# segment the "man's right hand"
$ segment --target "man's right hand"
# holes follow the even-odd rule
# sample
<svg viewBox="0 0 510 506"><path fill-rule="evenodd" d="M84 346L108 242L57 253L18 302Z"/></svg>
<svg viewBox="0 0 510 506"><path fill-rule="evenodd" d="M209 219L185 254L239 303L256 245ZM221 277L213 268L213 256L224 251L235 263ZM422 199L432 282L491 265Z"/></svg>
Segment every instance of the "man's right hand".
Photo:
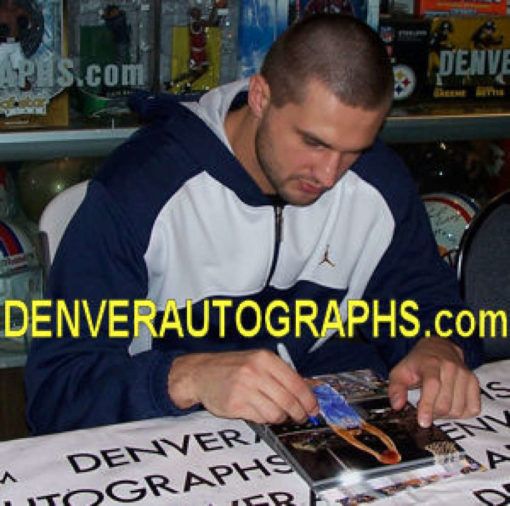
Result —
<svg viewBox="0 0 510 506"><path fill-rule="evenodd" d="M316 398L302 377L282 360L279 356L268 350L255 350L218 353L201 353L184 355L176 358L173 363L168 378L168 393L177 407L187 409L199 402L214 415L229 418L240 418L260 423L280 423L289 418L298 423L304 423L309 416L316 416L319 410Z"/></svg>

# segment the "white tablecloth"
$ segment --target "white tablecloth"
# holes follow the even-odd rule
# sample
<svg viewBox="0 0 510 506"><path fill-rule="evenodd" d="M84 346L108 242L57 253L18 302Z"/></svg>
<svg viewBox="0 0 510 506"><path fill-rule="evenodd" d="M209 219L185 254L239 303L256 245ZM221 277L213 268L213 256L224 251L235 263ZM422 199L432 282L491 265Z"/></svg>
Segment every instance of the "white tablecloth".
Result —
<svg viewBox="0 0 510 506"><path fill-rule="evenodd" d="M220 419L203 412L183 418L164 418L0 443L0 506L86 506L132 504L150 505L231 506L274 506L309 505L309 492L305 483L265 444L257 440L254 433L244 422ZM449 505L510 505L510 360L481 367L477 372L482 388L483 413L474 419L439 423L469 454L488 468L487 472L471 474L400 494L378 502L381 506L412 504Z"/></svg>

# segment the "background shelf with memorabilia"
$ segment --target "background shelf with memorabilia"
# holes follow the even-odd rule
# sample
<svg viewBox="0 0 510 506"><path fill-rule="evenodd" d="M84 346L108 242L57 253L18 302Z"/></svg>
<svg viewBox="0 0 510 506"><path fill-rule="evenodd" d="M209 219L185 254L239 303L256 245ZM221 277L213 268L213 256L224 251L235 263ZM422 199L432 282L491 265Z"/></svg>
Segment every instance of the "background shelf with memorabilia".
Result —
<svg viewBox="0 0 510 506"><path fill-rule="evenodd" d="M127 97L137 90L170 93L184 100L193 99L208 89L255 72L274 38L296 19L314 12L343 12L362 18L379 32L394 63L396 85L394 107L380 134L405 158L421 192L460 192L477 201L474 209L510 184L510 36L510 19L501 2L430 0L408 1L364 0L104 0L3 0L0 4L0 220L3 244L18 245L12 250L2 249L4 261L0 270L0 308L8 298L28 301L41 296L43 281L37 265L38 252L37 223L43 208L58 192L93 175L101 160L141 126L127 106ZM2 310L0 337L0 395L10 395L19 420L23 403L20 367L24 366L29 338L5 339L5 318ZM0 413L0 439L24 433L15 430L11 415ZM19 261L27 274L23 279L13 276L12 259ZM22 250L27 240L33 244Z"/></svg>

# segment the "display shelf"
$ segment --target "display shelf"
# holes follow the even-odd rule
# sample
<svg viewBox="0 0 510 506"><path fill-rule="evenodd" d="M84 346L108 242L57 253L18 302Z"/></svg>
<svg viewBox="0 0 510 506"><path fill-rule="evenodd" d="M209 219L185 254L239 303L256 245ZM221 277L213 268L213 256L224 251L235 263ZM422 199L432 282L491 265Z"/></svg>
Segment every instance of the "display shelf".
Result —
<svg viewBox="0 0 510 506"><path fill-rule="evenodd" d="M137 127L119 128L75 129L44 131L5 132L0 134L0 161L4 162L20 160L41 160L64 157L100 157L105 156L126 139L135 131Z"/></svg>
<svg viewBox="0 0 510 506"><path fill-rule="evenodd" d="M12 353L4 353L0 351L0 369L9 368L20 367L24 367L26 362L27 357L26 353L10 354Z"/></svg>
<svg viewBox="0 0 510 506"><path fill-rule="evenodd" d="M381 135L386 142L393 143L429 142L440 140L451 141L456 140L505 138L510 136L510 111L505 107L460 106L456 108L441 106L426 106L420 105L413 108L395 108L384 124ZM23 160L40 160L63 157L100 157L105 156L137 130L137 126L126 126L118 128L73 128L57 130L39 130L6 132L0 133L0 162Z"/></svg>
<svg viewBox="0 0 510 506"><path fill-rule="evenodd" d="M5 338L4 329L0 329L0 369L18 367L22 367L25 365L27 357L28 346L27 336L14 338L15 337Z"/></svg>
<svg viewBox="0 0 510 506"><path fill-rule="evenodd" d="M476 139L496 139L510 137L510 115L509 104L500 103L496 104L482 104L476 103L450 104L446 106L438 103L420 104L403 108L395 107L385 124L381 134L384 140L389 143L403 143L445 141L456 141Z"/></svg>

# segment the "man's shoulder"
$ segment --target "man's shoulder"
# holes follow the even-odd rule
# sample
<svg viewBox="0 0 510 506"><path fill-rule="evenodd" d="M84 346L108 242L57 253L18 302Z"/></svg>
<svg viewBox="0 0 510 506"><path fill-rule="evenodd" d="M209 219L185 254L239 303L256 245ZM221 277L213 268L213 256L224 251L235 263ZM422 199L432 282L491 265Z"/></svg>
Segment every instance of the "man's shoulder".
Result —
<svg viewBox="0 0 510 506"><path fill-rule="evenodd" d="M407 167L402 159L389 147L378 138L373 146L363 154L352 168L353 171L368 184L372 186L383 198L394 214L399 212L397 211L402 208L402 203L418 197L416 185Z"/></svg>
<svg viewBox="0 0 510 506"><path fill-rule="evenodd" d="M223 148L219 142L212 139L205 150L202 140L207 136L215 136L200 119L186 108L178 105L170 116L156 118L149 124L140 128L125 142L121 145L105 160L96 177L111 194L122 200L132 198L138 194L151 195L153 199L159 195L166 200L191 178L200 172L207 169L208 164L218 156L217 152Z"/></svg>
<svg viewBox="0 0 510 506"><path fill-rule="evenodd" d="M384 190L390 190L393 186L396 189L402 189L403 185L406 187L414 182L405 164L395 151L388 146L381 140L377 139L373 146L362 155L353 167L354 172L367 181L379 187Z"/></svg>
<svg viewBox="0 0 510 506"><path fill-rule="evenodd" d="M161 211L186 183L205 170L204 160L205 156L191 150L181 139L192 139L196 134L193 126L178 126L182 117L179 110L176 115L166 118L159 118L135 132L129 139L116 149L104 162L94 178L94 182L101 186L101 192L108 200L108 205L114 206L125 220L137 224L140 230L150 230ZM188 118L189 123L202 122L198 119ZM195 116L185 110L185 116ZM178 135L173 134L178 129Z"/></svg>
<svg viewBox="0 0 510 506"><path fill-rule="evenodd" d="M161 125L152 124L138 131L129 139L115 150L104 162L95 177L115 200L124 201L150 195L154 198L159 194L165 193L165 199L169 198L182 182L192 176L196 168L192 162L171 136L167 135Z"/></svg>
<svg viewBox="0 0 510 506"><path fill-rule="evenodd" d="M244 84L242 82L216 90L205 95L200 100L200 105L196 107L186 107L180 99L168 94L137 93L130 98L130 105L147 124L138 130L106 160L96 178L100 181L111 194L121 201L150 197L151 205L156 209L160 207L191 179L203 172L207 172L214 178L224 182L229 178L223 177L235 160L231 152L221 139L213 127L214 121L208 121L206 115L200 113L201 109L215 109L219 101L223 100L229 102L223 95L232 94Z"/></svg>

